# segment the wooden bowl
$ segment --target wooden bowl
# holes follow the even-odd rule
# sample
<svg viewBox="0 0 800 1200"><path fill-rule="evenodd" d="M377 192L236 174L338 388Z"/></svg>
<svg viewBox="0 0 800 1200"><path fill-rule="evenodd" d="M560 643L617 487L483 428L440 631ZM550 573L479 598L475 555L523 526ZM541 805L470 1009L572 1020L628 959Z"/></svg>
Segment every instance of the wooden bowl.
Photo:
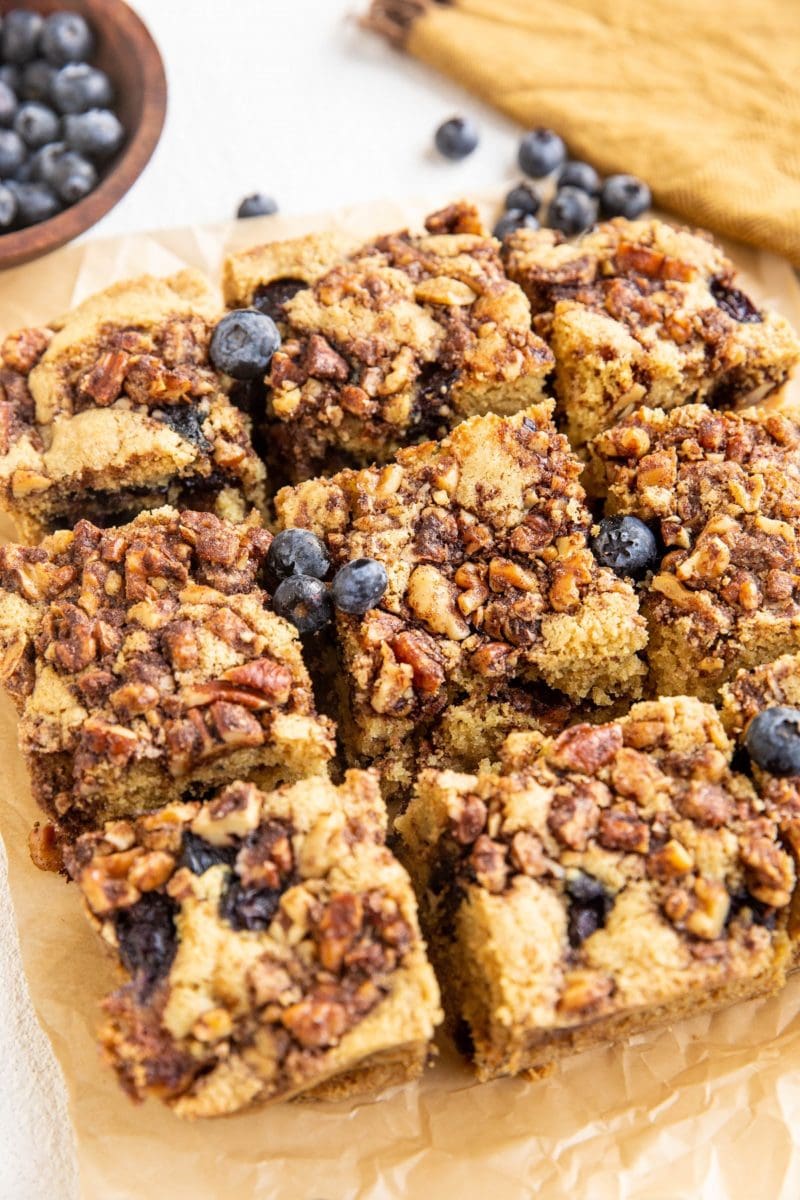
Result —
<svg viewBox="0 0 800 1200"><path fill-rule="evenodd" d="M10 0L0 0L0 13L16 7L29 7L46 14L59 9L77 10L85 16L94 31L96 43L91 62L104 70L112 81L115 93L114 108L126 130L126 142L95 190L82 200L50 219L20 231L0 235L0 269L20 264L56 249L90 228L114 206L131 187L143 170L157 145L164 124L167 90L164 66L158 49L145 25L124 0Z"/></svg>

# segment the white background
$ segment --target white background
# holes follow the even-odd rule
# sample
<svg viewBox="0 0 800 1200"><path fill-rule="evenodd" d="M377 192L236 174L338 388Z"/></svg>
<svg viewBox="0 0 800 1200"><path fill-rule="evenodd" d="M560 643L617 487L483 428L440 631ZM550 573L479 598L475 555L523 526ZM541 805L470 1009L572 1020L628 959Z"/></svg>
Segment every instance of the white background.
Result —
<svg viewBox="0 0 800 1200"><path fill-rule="evenodd" d="M258 189L274 194L284 212L311 212L346 203L389 197L456 194L513 180L518 129L455 87L358 29L356 17L368 0L139 0L133 4L148 23L163 52L169 78L169 110L164 134L153 160L133 189L89 236L201 222L214 222L233 216L240 197ZM70 1137L60 1082L48 1045L35 1022L18 966L3 962L4 933L14 926L7 891L0 879L0 979L15 978L15 987L0 992L0 1200L71 1200L78 1195ZM479 119L483 139L474 156L460 164L445 163L431 151L432 133L441 120L461 111Z"/></svg>

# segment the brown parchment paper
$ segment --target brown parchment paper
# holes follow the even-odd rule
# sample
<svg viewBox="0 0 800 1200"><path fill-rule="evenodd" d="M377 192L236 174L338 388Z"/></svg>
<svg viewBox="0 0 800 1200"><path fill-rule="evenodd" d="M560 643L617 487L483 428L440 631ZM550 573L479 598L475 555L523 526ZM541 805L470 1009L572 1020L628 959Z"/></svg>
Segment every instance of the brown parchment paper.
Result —
<svg viewBox="0 0 800 1200"><path fill-rule="evenodd" d="M437 1066L418 1084L360 1103L280 1105L220 1121L184 1124L155 1102L133 1107L100 1061L93 1036L99 999L113 982L111 967L83 916L74 887L31 866L26 837L36 814L16 745L15 715L5 697L0 702L0 819L25 966L35 1007L64 1072L77 1145L82 1197L88 1200L371 1200L405 1197L423 1200L517 1200L568 1196L572 1200L798 1200L800 1189L800 975L779 996L696 1019L614 1049L588 1052L567 1062L555 1077L535 1084L509 1079L479 1086L445 1043ZM319 218L268 218L211 228L193 228L78 245L0 276L0 331L56 314L98 288L141 271L167 272L190 264L218 275L223 249L336 225L365 234L419 221L435 204L380 204ZM774 304L800 326L800 288L789 266L769 255L737 248L732 251L755 295ZM60 1197L56 1179L45 1194Z"/></svg>

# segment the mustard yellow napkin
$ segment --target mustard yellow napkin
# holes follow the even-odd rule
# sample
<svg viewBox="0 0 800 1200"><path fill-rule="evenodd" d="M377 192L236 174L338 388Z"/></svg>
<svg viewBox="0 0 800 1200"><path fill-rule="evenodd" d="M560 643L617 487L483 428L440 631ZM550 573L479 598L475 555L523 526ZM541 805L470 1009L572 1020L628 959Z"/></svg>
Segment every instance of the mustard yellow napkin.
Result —
<svg viewBox="0 0 800 1200"><path fill-rule="evenodd" d="M648 180L659 206L690 222L757 246L772 249L800 267L800 0L452 0L374 0L366 22L435 68L449 74L526 126L549 125L562 133L573 156L587 159L604 172L628 171Z"/></svg>

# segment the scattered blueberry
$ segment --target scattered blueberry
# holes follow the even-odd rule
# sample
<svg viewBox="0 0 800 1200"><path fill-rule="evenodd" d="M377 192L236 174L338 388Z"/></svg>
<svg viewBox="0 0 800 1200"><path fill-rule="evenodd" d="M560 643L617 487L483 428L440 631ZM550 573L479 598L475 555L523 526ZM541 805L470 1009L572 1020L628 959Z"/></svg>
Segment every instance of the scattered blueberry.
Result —
<svg viewBox="0 0 800 1200"><path fill-rule="evenodd" d="M658 545L652 530L636 516L625 515L608 517L600 521L598 534L592 538L591 547L599 563L621 576L640 578L655 565L658 559Z"/></svg>
<svg viewBox="0 0 800 1200"><path fill-rule="evenodd" d="M51 108L36 101L31 101L22 104L19 108L14 121L14 129L28 146L35 149L56 140L59 134L60 126L59 118Z"/></svg>
<svg viewBox="0 0 800 1200"><path fill-rule="evenodd" d="M96 186L98 178L96 170L88 160L73 151L67 151L57 158L53 166L52 175L56 192L64 203L71 205L86 197Z"/></svg>
<svg viewBox="0 0 800 1200"><path fill-rule="evenodd" d="M784 706L773 706L759 713L750 721L744 740L745 746L752 760L760 767L771 774L781 777L800 775L800 709Z"/></svg>
<svg viewBox="0 0 800 1200"><path fill-rule="evenodd" d="M247 218L274 214L278 212L278 205L274 199L262 193L255 193L242 200L237 210L237 218Z"/></svg>
<svg viewBox="0 0 800 1200"><path fill-rule="evenodd" d="M650 190L646 183L629 174L617 174L608 177L603 183L600 194L600 206L602 215L609 218L619 216L629 219L635 219L650 208L652 199Z"/></svg>
<svg viewBox="0 0 800 1200"><path fill-rule="evenodd" d="M323 580L329 569L330 563L324 544L311 530L299 528L281 531L275 537L270 546L267 559L267 566L279 580L296 575L304 575Z"/></svg>
<svg viewBox="0 0 800 1200"><path fill-rule="evenodd" d="M210 357L217 369L237 380L254 379L265 375L272 357L280 344L280 335L273 319L255 309L251 308L232 311L220 320L213 333L210 345Z"/></svg>
<svg viewBox="0 0 800 1200"><path fill-rule="evenodd" d="M338 610L352 614L364 614L378 603L383 595L388 584L388 576L383 563L371 558L359 558L344 564L337 572L332 581L333 603Z"/></svg>
<svg viewBox="0 0 800 1200"><path fill-rule="evenodd" d="M43 25L42 17L38 13L23 9L16 9L9 12L4 16L0 38L0 50L3 59L6 63L23 64L35 58Z"/></svg>
<svg viewBox="0 0 800 1200"><path fill-rule="evenodd" d="M539 127L524 135L520 142L518 152L518 162L521 170L527 175L534 178L543 178L561 166L566 157L566 149L563 141L558 134L551 130Z"/></svg>
<svg viewBox="0 0 800 1200"><path fill-rule="evenodd" d="M716 277L710 281L710 290L717 305L730 317L740 323L758 323L762 321L762 315L747 295L738 289L731 287L722 278Z"/></svg>
<svg viewBox="0 0 800 1200"><path fill-rule="evenodd" d="M181 855L178 861L178 866L187 867L194 875L201 875L212 867L222 863L230 866L234 863L238 853L239 847L235 845L229 846L216 846L188 830L183 834Z"/></svg>
<svg viewBox="0 0 800 1200"><path fill-rule="evenodd" d="M505 197L504 207L507 211L518 210L536 216L540 210L542 201L541 195L537 188L527 183L520 183L510 190Z"/></svg>
<svg viewBox="0 0 800 1200"><path fill-rule="evenodd" d="M273 607L275 612L292 623L300 633L311 633L319 630L331 622L333 613L330 595L327 586L320 580L312 576L298 574L285 579L279 583L273 595Z"/></svg>
<svg viewBox="0 0 800 1200"><path fill-rule="evenodd" d="M120 147L124 138L124 128L114 113L107 109L94 108L82 113L67 115L64 119L65 139L71 148L91 158L106 159L112 156Z"/></svg>
<svg viewBox="0 0 800 1200"><path fill-rule="evenodd" d="M6 185L13 193L17 202L19 223L25 226L36 224L49 219L60 211L62 207L56 195L47 185L37 182L21 182L13 180L8 180Z"/></svg>
<svg viewBox="0 0 800 1200"><path fill-rule="evenodd" d="M576 160L566 161L559 174L557 180L557 188L566 186L575 187L595 198L600 194L601 182L598 172L588 163Z"/></svg>
<svg viewBox="0 0 800 1200"><path fill-rule="evenodd" d="M92 109L106 109L113 99L113 88L107 75L102 71L85 63L70 63L54 74L50 90L50 99L61 114L76 114Z"/></svg>
<svg viewBox="0 0 800 1200"><path fill-rule="evenodd" d="M115 919L115 926L121 960L132 976L138 977L145 991L149 991L169 969L176 954L178 941L175 919L178 904L165 894L155 891L144 893L139 901L129 907L118 910Z"/></svg>
<svg viewBox="0 0 800 1200"><path fill-rule="evenodd" d="M546 224L570 237L588 230L595 223L597 212L596 203L586 192L569 185L558 190L549 204Z"/></svg>
<svg viewBox="0 0 800 1200"><path fill-rule="evenodd" d="M5 185L0 182L0 230L7 230L13 225L17 212L17 201L12 191Z"/></svg>
<svg viewBox="0 0 800 1200"><path fill-rule="evenodd" d="M539 222L534 214L519 209L509 209L499 219L496 223L493 230L493 236L500 241L512 233L522 228L527 228L535 230L539 228Z"/></svg>
<svg viewBox="0 0 800 1200"><path fill-rule="evenodd" d="M40 39L41 52L48 61L58 66L71 62L80 62L89 57L93 48L93 36L88 24L81 14L71 11L55 12L45 20Z"/></svg>
<svg viewBox="0 0 800 1200"><path fill-rule="evenodd" d="M0 129L0 177L6 178L14 175L23 162L26 156L26 151L24 143L16 131L5 129Z"/></svg>
<svg viewBox="0 0 800 1200"><path fill-rule="evenodd" d="M50 97L50 91L56 70L51 64L42 59L35 59L23 68L19 88L19 97L24 100L48 101Z"/></svg>
<svg viewBox="0 0 800 1200"><path fill-rule="evenodd" d="M442 156L450 160L457 161L464 159L476 149L479 141L479 136L477 128L473 122L467 118L455 117L446 121L437 128L435 135L435 144L437 149Z"/></svg>
<svg viewBox="0 0 800 1200"><path fill-rule="evenodd" d="M220 913L236 930L263 931L268 929L278 909L282 893L280 889L248 887L242 884L238 879L233 878L220 898Z"/></svg>
<svg viewBox="0 0 800 1200"><path fill-rule="evenodd" d="M0 125L5 126L9 126L12 124L17 111L18 105L16 94L8 84L0 79Z"/></svg>

